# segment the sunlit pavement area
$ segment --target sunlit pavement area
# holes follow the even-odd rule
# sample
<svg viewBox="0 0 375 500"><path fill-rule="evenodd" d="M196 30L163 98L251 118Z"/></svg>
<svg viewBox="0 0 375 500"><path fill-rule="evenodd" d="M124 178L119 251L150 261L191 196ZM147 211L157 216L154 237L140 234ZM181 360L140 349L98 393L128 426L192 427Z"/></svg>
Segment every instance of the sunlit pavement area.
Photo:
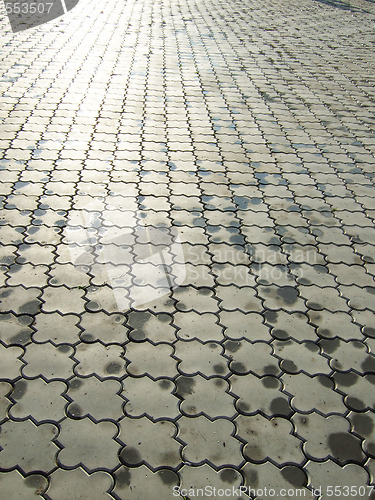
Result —
<svg viewBox="0 0 375 500"><path fill-rule="evenodd" d="M0 498L5 500L58 500L211 498L375 498L371 488L375 472L375 308L374 71L375 2L368 0L128 0L82 0L69 14L39 27L13 34L2 6L1 31L0 167L1 171L0 289Z"/></svg>

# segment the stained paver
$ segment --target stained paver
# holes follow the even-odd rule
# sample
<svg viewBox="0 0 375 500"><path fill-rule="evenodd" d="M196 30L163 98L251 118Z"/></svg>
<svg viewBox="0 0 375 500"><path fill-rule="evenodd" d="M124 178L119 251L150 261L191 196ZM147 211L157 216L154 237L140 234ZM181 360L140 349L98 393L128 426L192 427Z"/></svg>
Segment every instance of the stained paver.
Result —
<svg viewBox="0 0 375 500"><path fill-rule="evenodd" d="M3 4L1 8L0 139L0 497L5 499L84 500L100 499L133 500L156 498L236 498L258 500L272 498L375 498L375 232L374 45L375 3L371 0L178 0L80 1L63 16L32 28L12 32Z"/></svg>

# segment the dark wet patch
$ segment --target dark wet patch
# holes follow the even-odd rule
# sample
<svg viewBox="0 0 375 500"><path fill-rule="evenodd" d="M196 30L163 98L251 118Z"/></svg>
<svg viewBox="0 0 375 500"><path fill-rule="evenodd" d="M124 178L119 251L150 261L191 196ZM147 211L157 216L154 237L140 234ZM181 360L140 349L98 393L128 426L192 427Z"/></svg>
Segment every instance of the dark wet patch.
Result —
<svg viewBox="0 0 375 500"><path fill-rule="evenodd" d="M135 341L139 341L138 342L142 341L146 339L146 334L141 330L135 330L129 333L129 338Z"/></svg>
<svg viewBox="0 0 375 500"><path fill-rule="evenodd" d="M305 474L302 469L299 468L294 466L286 466L281 470L281 474L285 480L293 486L296 487L301 487L306 485L307 483L307 478Z"/></svg>
<svg viewBox="0 0 375 500"><path fill-rule="evenodd" d="M142 459L138 451L134 448L130 447L125 447L120 453L120 459L121 463L127 464L135 466L141 464L142 460Z"/></svg>
<svg viewBox="0 0 375 500"><path fill-rule="evenodd" d="M364 327L363 329L363 333L367 336L372 337L370 338L375 338L375 328L369 327Z"/></svg>
<svg viewBox="0 0 375 500"><path fill-rule="evenodd" d="M87 342L89 343L94 342L95 339L93 335L88 333L84 333L80 335L80 337L83 342Z"/></svg>
<svg viewBox="0 0 375 500"><path fill-rule="evenodd" d="M375 375L370 374L372 375L367 375L366 378L366 380L370 382L373 385L375 385Z"/></svg>
<svg viewBox="0 0 375 500"><path fill-rule="evenodd" d="M208 296L209 295L212 293L211 289L207 288L200 288L199 290L198 288L198 293L202 295Z"/></svg>
<svg viewBox="0 0 375 500"><path fill-rule="evenodd" d="M57 348L58 351L62 353L66 353L70 351L71 348L72 347L66 344L62 344L64 345L59 345Z"/></svg>
<svg viewBox="0 0 375 500"><path fill-rule="evenodd" d="M304 345L308 351L309 350L311 352L318 353L319 351L319 349L317 345L312 342L306 342Z"/></svg>
<svg viewBox="0 0 375 500"><path fill-rule="evenodd" d="M271 375L275 375L279 373L279 370L277 366L273 365L267 365L263 367L264 372L267 374Z"/></svg>
<svg viewBox="0 0 375 500"><path fill-rule="evenodd" d="M220 364L215 364L213 367L213 368L215 372L215 373L219 374L223 374L225 372L225 368L224 365Z"/></svg>
<svg viewBox="0 0 375 500"><path fill-rule="evenodd" d="M82 410L78 404L73 403L68 407L67 412L68 417L77 419L81 417L82 413Z"/></svg>
<svg viewBox="0 0 375 500"><path fill-rule="evenodd" d="M242 374L247 373L247 371L248 371L243 363L234 361L230 364L230 368L233 373Z"/></svg>
<svg viewBox="0 0 375 500"><path fill-rule="evenodd" d="M271 333L271 335L275 338L279 340L284 340L289 339L289 334L285 331L281 329L273 329Z"/></svg>
<svg viewBox="0 0 375 500"><path fill-rule="evenodd" d="M281 397L279 397L272 400L270 405L270 409L273 415L278 415L282 416L287 417L292 414L292 410L288 402L285 398Z"/></svg>
<svg viewBox="0 0 375 500"><path fill-rule="evenodd" d="M286 372L289 373L297 373L299 370L296 364L291 360L283 360L281 363L281 369Z"/></svg>
<svg viewBox="0 0 375 500"><path fill-rule="evenodd" d="M237 479L237 474L235 470L233 469L225 469L221 471L220 471L219 475L222 481L227 482L225 483L233 484Z"/></svg>
<svg viewBox="0 0 375 500"><path fill-rule="evenodd" d="M8 297L11 293L11 290L5 290L1 292L0 297L0 298L4 298Z"/></svg>
<svg viewBox="0 0 375 500"><path fill-rule="evenodd" d="M100 309L100 306L98 302L94 301L90 301L87 305L87 309L91 311L95 311Z"/></svg>
<svg viewBox="0 0 375 500"><path fill-rule="evenodd" d="M164 390L170 390L172 386L173 385L171 381L167 380L163 380L159 382L159 386Z"/></svg>
<svg viewBox="0 0 375 500"><path fill-rule="evenodd" d="M239 342L231 341L227 341L225 344L225 350L226 350L233 353L237 352L241 346L241 343Z"/></svg>
<svg viewBox="0 0 375 500"><path fill-rule="evenodd" d="M194 392L194 388L195 382L194 378L190 377L181 376L176 379L175 383L177 388L176 393L178 396L183 397L189 394L193 394Z"/></svg>
<svg viewBox="0 0 375 500"><path fill-rule="evenodd" d="M337 373L334 375L334 379L337 384L344 387L349 387L354 385L357 381L358 377L356 374L352 373L345 373L339 374L341 373Z"/></svg>
<svg viewBox="0 0 375 500"><path fill-rule="evenodd" d="M216 379L215 382L214 382L217 387L223 387L225 384L223 379Z"/></svg>
<svg viewBox="0 0 375 500"><path fill-rule="evenodd" d="M31 339L31 332L28 330L24 330L22 331L17 333L17 334L10 338L8 342L14 344L24 345L28 343Z"/></svg>
<svg viewBox="0 0 375 500"><path fill-rule="evenodd" d="M364 373L375 373L375 358L371 356L369 356L364 360L366 361L362 362L361 366Z"/></svg>
<svg viewBox="0 0 375 500"><path fill-rule="evenodd" d="M363 414L354 414L351 420L353 424L354 431L363 437L370 436L373 432L374 428L374 424L372 419L367 415Z"/></svg>
<svg viewBox="0 0 375 500"><path fill-rule="evenodd" d="M18 400L22 398L27 391L27 382L23 380L19 380L19 381L15 383L14 388L12 394L13 399Z"/></svg>
<svg viewBox="0 0 375 500"><path fill-rule="evenodd" d="M274 388L272 389L278 388L280 383L279 382L275 377L270 376L266 376L261 379L261 381L262 383L265 388Z"/></svg>
<svg viewBox="0 0 375 500"><path fill-rule="evenodd" d="M343 464L348 461L352 461L361 462L364 458L363 452L361 448L361 441L354 436L348 433L339 432L328 435L328 444L331 452L331 456Z"/></svg>
<svg viewBox="0 0 375 500"><path fill-rule="evenodd" d="M161 313L157 315L157 319L162 322L166 323L170 323L172 320L173 319L171 315L165 313Z"/></svg>
<svg viewBox="0 0 375 500"><path fill-rule="evenodd" d="M81 386L83 382L79 379L74 379L69 383L69 387L71 390L75 390L81 387Z"/></svg>
<svg viewBox="0 0 375 500"><path fill-rule="evenodd" d="M247 480L246 483L249 488L257 488L259 485L259 481L258 472L254 469L245 469L244 472L246 479Z"/></svg>
<svg viewBox="0 0 375 500"><path fill-rule="evenodd" d="M177 474L173 471L168 469L164 469L164 470L159 471L158 475L161 480L163 484L169 485L178 484L179 482L179 478Z"/></svg>
<svg viewBox="0 0 375 500"><path fill-rule="evenodd" d="M240 401L237 403L237 407L240 412L245 412L249 413L251 408L250 405L242 401Z"/></svg>
<svg viewBox="0 0 375 500"><path fill-rule="evenodd" d="M31 316L23 315L18 317L18 323L24 325L30 325L32 323L33 319Z"/></svg>
<svg viewBox="0 0 375 500"><path fill-rule="evenodd" d="M289 286L285 286L278 289L277 294L279 296L283 299L284 303L288 304L292 304L296 302L298 297L298 290L293 287Z"/></svg>
<svg viewBox="0 0 375 500"><path fill-rule="evenodd" d="M120 372L121 370L121 366L120 364L115 362L112 362L107 365L106 365L105 369L106 373L111 374L115 374Z"/></svg>
<svg viewBox="0 0 375 500"><path fill-rule="evenodd" d="M248 444L244 447L243 452L245 458L249 459L256 462L259 462L264 460L265 454L259 445L250 445Z"/></svg>
<svg viewBox="0 0 375 500"><path fill-rule="evenodd" d="M316 378L317 381L323 386L327 388L332 389L333 387L333 383L331 379L327 376L322 375L318 375Z"/></svg>
<svg viewBox="0 0 375 500"><path fill-rule="evenodd" d="M115 472L115 480L116 484L120 487L126 486L130 486L131 482L131 473L130 471L127 467L123 466Z"/></svg>
<svg viewBox="0 0 375 500"><path fill-rule="evenodd" d="M348 396L345 401L346 406L350 409L354 411L361 411L365 409L366 409L367 405L362 401L357 398L352 397Z"/></svg>
<svg viewBox="0 0 375 500"><path fill-rule="evenodd" d="M40 309L40 301L38 300L32 300L34 301L30 301L24 304L20 307L20 313L36 314Z"/></svg>
<svg viewBox="0 0 375 500"><path fill-rule="evenodd" d="M375 295L375 287L372 287L369 286L365 287L365 288L367 292L367 293Z"/></svg>
<svg viewBox="0 0 375 500"><path fill-rule="evenodd" d="M218 344L214 343L210 343L209 346L211 348L216 349L218 346Z"/></svg>

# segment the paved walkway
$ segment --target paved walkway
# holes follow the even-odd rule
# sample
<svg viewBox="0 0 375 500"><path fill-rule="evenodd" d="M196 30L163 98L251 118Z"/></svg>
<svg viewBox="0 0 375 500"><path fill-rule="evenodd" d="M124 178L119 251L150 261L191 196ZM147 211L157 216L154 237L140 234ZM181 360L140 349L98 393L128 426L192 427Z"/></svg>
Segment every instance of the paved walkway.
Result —
<svg viewBox="0 0 375 500"><path fill-rule="evenodd" d="M67 15L42 26L13 34L4 13L1 21L0 190L0 287L0 498L6 500L60 500L210 498L353 498L375 498L370 486L375 476L375 282L375 193L374 186L375 2L371 0L83 0Z"/></svg>

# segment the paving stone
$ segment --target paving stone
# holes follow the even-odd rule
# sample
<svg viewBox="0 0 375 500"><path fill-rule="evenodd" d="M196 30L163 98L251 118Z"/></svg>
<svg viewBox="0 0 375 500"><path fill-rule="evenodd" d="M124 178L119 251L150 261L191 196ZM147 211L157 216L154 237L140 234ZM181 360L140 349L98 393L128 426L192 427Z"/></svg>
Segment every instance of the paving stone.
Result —
<svg viewBox="0 0 375 500"><path fill-rule="evenodd" d="M27 315L22 315L18 317L10 312L9 314L1 314L0 317L1 324L0 333L0 337L4 344L8 345L7 346L16 344L19 345L23 345L30 341L33 331L29 326L33 320L31 316Z"/></svg>
<svg viewBox="0 0 375 500"><path fill-rule="evenodd" d="M69 344L62 344L56 347L50 343L38 344L33 343L26 346L23 358L26 364L22 370L23 375L27 377L33 378L41 375L48 380L59 379L65 379L71 376L73 366L77 363L71 358L74 353L74 349Z"/></svg>
<svg viewBox="0 0 375 500"><path fill-rule="evenodd" d="M39 289L35 288L31 288L25 289L20 286L16 286L18 287L6 288L1 289L0 294L0 312L12 312L16 314L34 314L39 311L41 302L38 299L41 293Z"/></svg>
<svg viewBox="0 0 375 500"><path fill-rule="evenodd" d="M211 313L198 314L198 312L190 311L188 312L190 313L180 312L175 313L173 323L180 329L177 332L177 337L183 340L188 340L197 339L203 342L212 341L222 341L224 337L223 334L223 329L218 323L218 317Z"/></svg>
<svg viewBox="0 0 375 500"><path fill-rule="evenodd" d="M319 342L322 349L323 353L330 357L330 366L335 370L341 372L346 372L350 370L354 370L361 374L370 373L375 373L375 359L373 355L369 354L365 344L357 340L345 342L339 339L326 339Z"/></svg>
<svg viewBox="0 0 375 500"><path fill-rule="evenodd" d="M252 342L258 341L270 341L269 328L264 323L263 317L257 313L244 313L241 311L223 311L219 313L220 321L223 325L227 325L224 332L226 337L235 340L244 338Z"/></svg>
<svg viewBox="0 0 375 500"><path fill-rule="evenodd" d="M352 318L348 313L342 312L331 312L324 309L320 311L316 311L312 310L307 312L311 323L317 326L317 333L320 337L329 339L338 337L344 340L356 339L361 340L363 339L360 329L357 325L352 322Z"/></svg>
<svg viewBox="0 0 375 500"><path fill-rule="evenodd" d="M65 415L64 410L67 402L62 396L65 394L67 387L65 383L59 381L55 381L46 383L41 379L28 380L20 379L15 383L11 396L15 403L12 407L9 412L12 418L23 420L32 417L36 422L51 421L60 421Z"/></svg>
<svg viewBox="0 0 375 500"><path fill-rule="evenodd" d="M175 345L175 357L181 361L178 365L179 372L183 375L195 375L196 373L200 373L206 377L222 376L226 376L229 372L227 364L228 360L223 355L223 349L220 344L213 342L202 343L196 340L190 340L192 341L178 342Z"/></svg>
<svg viewBox="0 0 375 500"><path fill-rule="evenodd" d="M105 422L93 423L88 417L80 420L75 420L67 419L60 423L60 433L58 439L63 448L58 455L58 462L65 467L72 468L81 464L91 472L95 471L95 469L111 469L118 464L118 450L120 446L113 438L117 437L118 429L114 423L106 421ZM95 434L95 441L91 438Z"/></svg>
<svg viewBox="0 0 375 500"><path fill-rule="evenodd" d="M303 342L299 343L292 340L284 340L276 341L276 340L271 343L275 354L280 360L280 368L287 373L298 373L302 371L310 375L320 373L329 375L331 372L331 368L328 362L328 359L322 356L318 345L312 342Z"/></svg>
<svg viewBox="0 0 375 500"><path fill-rule="evenodd" d="M313 377L301 373L296 375L290 375L288 374L282 375L281 379L284 385L284 391L293 396L290 404L298 411L304 413L310 413L315 409L326 415L333 413L344 413L345 409L342 396L338 393L334 391L334 384L329 378L322 375L317 375Z"/></svg>
<svg viewBox="0 0 375 500"><path fill-rule="evenodd" d="M338 373L334 374L333 378L337 387L344 395L344 401L346 406L350 409L356 411L366 411L367 408L373 409L375 407L375 403L372 391L372 387L375 383L375 378L373 374L362 376L350 372L348 373Z"/></svg>
<svg viewBox="0 0 375 500"><path fill-rule="evenodd" d="M218 468L223 464L227 466L238 466L243 460L240 450L240 443L232 437L234 433L234 426L230 421L223 419L219 419L212 421L203 416L199 416L193 419L186 417L182 417L178 422L179 431L178 438L186 444L182 450L182 456L184 460L190 464L199 465L205 461L209 461ZM201 438L203 434L208 444L208 450L203 450L201 444Z"/></svg>
<svg viewBox="0 0 375 500"><path fill-rule="evenodd" d="M176 367L176 360L172 358L174 351L171 345L163 344L154 345L147 341L140 343L132 343L127 345L125 357L129 362L127 369L128 373L134 376L141 376L147 374L154 378L167 377L171 377L175 376L177 372Z"/></svg>
<svg viewBox="0 0 375 500"><path fill-rule="evenodd" d="M44 312L58 312L62 314L75 313L80 314L84 309L84 303L83 299L84 291L80 289L69 289L62 286L57 287L48 287L44 288L42 297L43 303L42 308Z"/></svg>
<svg viewBox="0 0 375 500"><path fill-rule="evenodd" d="M275 417L269 420L260 415L248 416L240 415L234 420L237 430L236 435L246 443L243 449L243 454L247 460L258 463L263 462L272 457L273 460L281 466L285 462L297 465L301 464L304 460L302 452L302 444L300 440L292 435L293 427L289 421L283 418Z"/></svg>
<svg viewBox="0 0 375 500"><path fill-rule="evenodd" d="M276 375L280 373L276 358L272 357L272 347L264 342L259 342L251 343L245 340L237 341L228 340L224 342L225 354L231 359L229 367L232 372L238 374L243 374L251 372L259 376L266 375Z"/></svg>
<svg viewBox="0 0 375 500"><path fill-rule="evenodd" d="M21 422L6 421L1 427L0 441L2 449L0 456L0 463L3 470L9 470L18 465L24 473L37 472L43 472L47 474L55 468L55 459L59 449L54 442L58 433L58 428L54 425L47 423L41 424L37 426L29 420Z"/></svg>
<svg viewBox="0 0 375 500"><path fill-rule="evenodd" d="M0 382L0 421L4 420L7 416L7 414L8 410L11 405L11 402L7 397L10 393L12 390L12 385L4 381Z"/></svg>
<svg viewBox="0 0 375 500"><path fill-rule="evenodd" d="M81 376L87 376L95 374L102 378L122 378L125 374L125 361L123 357L124 353L123 347L116 345L104 345L98 342L88 344L82 343L78 345L74 356L78 363L75 367L75 373Z"/></svg>
<svg viewBox="0 0 375 500"><path fill-rule="evenodd" d="M125 448L122 448L120 452L120 462L125 465L131 467L135 467L144 462L151 468L170 467L175 468L181 463L180 450L181 445L173 438L177 432L176 426L171 422L167 420L163 420L153 423L146 417L135 419L131 419L126 417L119 422L120 432L118 439L125 444Z"/></svg>
<svg viewBox="0 0 375 500"><path fill-rule="evenodd" d="M88 496L94 500L110 499L111 497L107 492L113 486L113 480L110 475L104 472L95 472L91 474L87 474L82 468L69 470L57 469L50 476L50 483L47 492L48 496L57 500L64 500L69 489L69 495L72 500L78 500L83 496Z"/></svg>
<svg viewBox="0 0 375 500"><path fill-rule="evenodd" d="M297 496L297 492L302 491L302 495L307 496L311 493L306 489L307 479L306 475L301 468L291 465L286 465L280 469L276 466L269 462L262 464L255 464L247 462L242 468L241 471L245 479L245 485L249 494L261 500L266 500L270 493L276 492L285 493L292 497Z"/></svg>
<svg viewBox="0 0 375 500"><path fill-rule="evenodd" d="M332 415L326 418L314 412L308 415L303 415L295 414L292 418L293 423L299 436L306 440L303 446L305 455L312 460L324 460L331 458L337 461L342 465L350 461L362 462L365 458L361 446L361 441L350 432L350 423L344 418L336 415Z"/></svg>
<svg viewBox="0 0 375 500"><path fill-rule="evenodd" d="M233 406L233 398L227 392L229 388L228 382L216 377L207 380L199 376L193 378L183 376L176 379L176 394L183 399L180 408L183 414L189 416L197 416L203 413L211 418L226 417L233 417L236 412Z"/></svg>
<svg viewBox="0 0 375 500"><path fill-rule="evenodd" d="M74 378L69 381L66 395L71 401L66 410L66 414L70 417L76 419L90 416L97 421L108 419L115 420L123 416L123 406L125 402L120 395L122 388L121 383L115 380L98 380L95 376L84 378Z"/></svg>
<svg viewBox="0 0 375 500"><path fill-rule="evenodd" d="M323 462L315 462L309 461L304 468L307 472L309 477L309 486L315 489L322 499L326 500L330 496L331 490L335 491L335 485L337 488L336 492L340 495L345 495L353 490L354 496L358 498L356 491L359 492L361 487L365 487L364 489L367 496L370 490L366 485L368 478L367 472L357 464L348 464L342 467L330 460ZM350 490L356 486L356 489ZM348 491L346 487L350 488Z"/></svg>
<svg viewBox="0 0 375 500"><path fill-rule="evenodd" d="M125 318L122 314L116 314L108 315L103 312L92 313L86 312L81 316L80 327L84 330L80 335L81 339L87 342L94 342L99 341L106 345L111 344L122 344L127 341L127 328L124 326Z"/></svg>
<svg viewBox="0 0 375 500"><path fill-rule="evenodd" d="M154 472L144 465L134 468L122 466L114 472L115 482L115 487L113 491L119 498L128 498L132 500L140 500L146 498L152 497L156 491L163 495L164 498L171 496L174 487L178 488L179 478L175 472L169 469L163 468Z"/></svg>
<svg viewBox="0 0 375 500"><path fill-rule="evenodd" d="M39 343L42 343L50 341L57 345L62 344L76 344L79 340L79 335L80 331L77 326L79 322L79 317L73 314L63 315L63 316L56 312L57 313L41 313L36 315L33 327L35 329L35 333L33 333L33 340ZM24 332L20 332L20 334L24 335Z"/></svg>
<svg viewBox="0 0 375 500"><path fill-rule="evenodd" d="M271 325L271 335L275 338L282 340L286 340L291 338L299 342L312 340L316 342L317 338L314 327L308 323L309 319L306 314L295 312L287 312L282 310L276 311L272 310L268 310L264 313L266 324Z"/></svg>
<svg viewBox="0 0 375 500"><path fill-rule="evenodd" d="M128 377L124 382L124 389L122 394L128 401L125 407L125 413L131 417L140 417L145 415L154 421L161 418L176 418L179 414L178 399L171 393L175 391L175 386L169 379L163 379L156 381L151 380L148 376L138 378Z"/></svg>

